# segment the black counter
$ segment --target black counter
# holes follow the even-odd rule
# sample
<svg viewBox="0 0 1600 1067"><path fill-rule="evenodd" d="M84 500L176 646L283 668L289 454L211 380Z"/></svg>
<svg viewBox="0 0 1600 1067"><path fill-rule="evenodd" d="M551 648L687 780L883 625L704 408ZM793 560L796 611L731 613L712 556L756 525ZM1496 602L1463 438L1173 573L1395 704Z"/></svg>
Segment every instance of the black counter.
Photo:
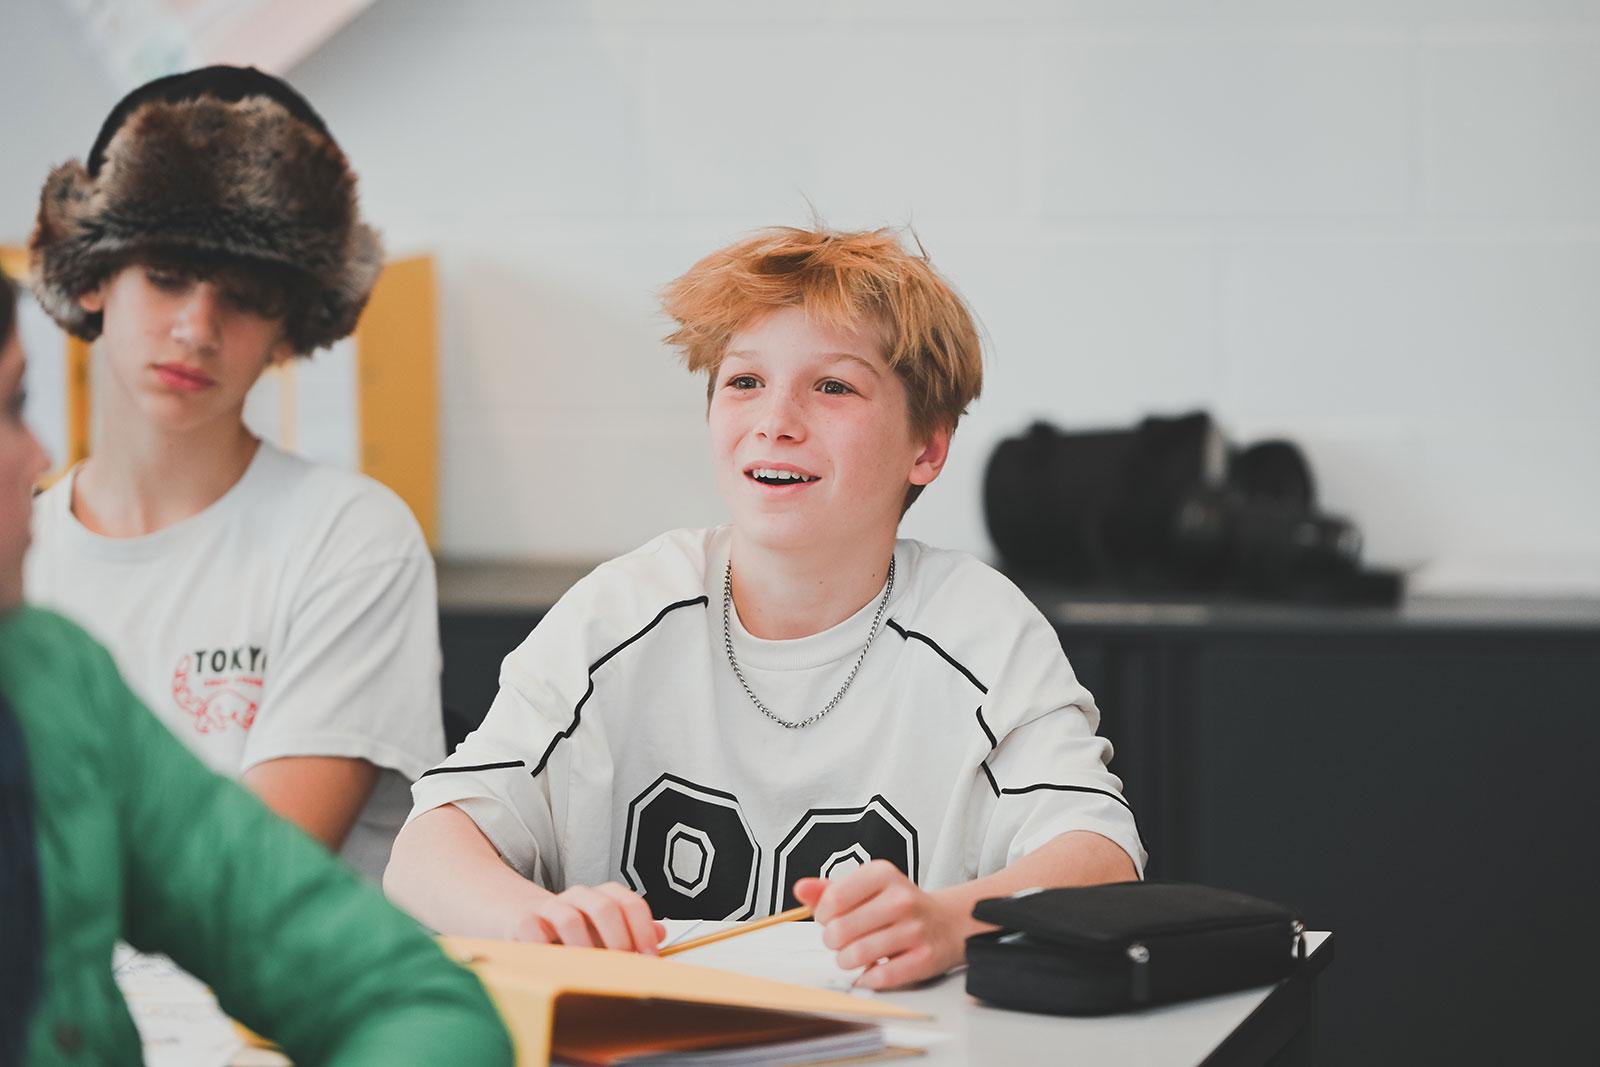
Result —
<svg viewBox="0 0 1600 1067"><path fill-rule="evenodd" d="M1248 601L1170 598L1134 600L1083 594L1059 585L1023 578L1019 585L1056 627L1066 630L1148 631L1202 627L1214 632L1346 631L1600 631L1600 599L1568 598L1412 597L1396 608L1340 607ZM440 607L446 614L506 614L537 618L596 564L579 562L549 563L440 561L438 567Z"/></svg>

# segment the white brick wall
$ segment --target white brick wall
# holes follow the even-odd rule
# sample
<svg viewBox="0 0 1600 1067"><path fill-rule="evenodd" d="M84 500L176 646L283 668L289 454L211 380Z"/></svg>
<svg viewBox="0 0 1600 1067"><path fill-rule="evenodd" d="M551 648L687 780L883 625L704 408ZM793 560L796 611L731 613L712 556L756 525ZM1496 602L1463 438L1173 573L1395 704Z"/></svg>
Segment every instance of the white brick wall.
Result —
<svg viewBox="0 0 1600 1067"><path fill-rule="evenodd" d="M294 73L361 169L367 208L397 247L437 250L445 288L444 539L447 552L475 556L592 557L623 550L669 525L717 521L722 513L704 465L703 391L660 345L652 291L709 249L756 225L804 220L811 204L838 226L913 220L935 259L972 301L993 342L988 389L961 430L946 478L908 516L908 534L989 555L978 499L988 448L1035 417L1095 427L1206 404L1238 438L1288 434L1309 448L1328 505L1359 520L1378 561L1436 565L1440 584L1566 592L1600 584L1600 0L462 0L381 0ZM48 108L10 107L0 168L0 236L21 237L44 168L84 149L112 99L53 0L19 0L0 15L24 58L0 73L8 100L48 99Z"/></svg>
<svg viewBox="0 0 1600 1067"><path fill-rule="evenodd" d="M37 206L40 186L51 167L70 158L84 158L116 97L108 82L98 72L88 44L64 6L52 0L10 0L0 5L0 143L0 240L15 244L27 237Z"/></svg>
<svg viewBox="0 0 1600 1067"><path fill-rule="evenodd" d="M1399 33L1176 31L1047 36L1030 42L1030 60L1043 69L1041 122L1028 133L1041 144L1044 214L1074 217L1334 217L1391 216L1403 209L1405 186L1406 51Z"/></svg>

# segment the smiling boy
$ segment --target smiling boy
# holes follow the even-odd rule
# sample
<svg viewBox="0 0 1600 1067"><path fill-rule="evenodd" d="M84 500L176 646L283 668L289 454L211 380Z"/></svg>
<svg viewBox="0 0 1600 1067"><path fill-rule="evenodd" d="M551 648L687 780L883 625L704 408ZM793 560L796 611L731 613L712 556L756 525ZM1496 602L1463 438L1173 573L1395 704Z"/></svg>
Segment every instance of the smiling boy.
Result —
<svg viewBox="0 0 1600 1067"><path fill-rule="evenodd" d="M140 698L212 769L240 779L265 801L375 880L409 805L408 784L443 753L434 566L415 519L395 494L360 474L315 464L261 441L244 422L245 398L266 368L331 344L352 332L382 265L378 236L359 218L353 171L322 120L289 85L253 69L211 67L152 81L128 94L108 116L85 161L62 164L46 180L30 247L35 293L65 330L98 343L97 436L89 457L37 499L27 584L37 601L71 616L109 647Z"/></svg>
<svg viewBox="0 0 1600 1067"><path fill-rule="evenodd" d="M811 906L843 968L867 967L860 983L880 989L927 978L960 962L974 900L1028 887L1134 879L1145 858L1088 693L1075 679L1050 625L1009 581L969 556L895 538L902 512L941 471L957 421L981 388L980 342L967 309L924 259L907 253L893 233L772 229L706 257L664 292L690 370L707 372L712 466L733 522L718 529L675 531L595 570L564 597L502 667L501 690L482 727L414 787L415 809L384 878L389 894L439 930L654 951L660 932L651 918L747 919L802 902Z"/></svg>

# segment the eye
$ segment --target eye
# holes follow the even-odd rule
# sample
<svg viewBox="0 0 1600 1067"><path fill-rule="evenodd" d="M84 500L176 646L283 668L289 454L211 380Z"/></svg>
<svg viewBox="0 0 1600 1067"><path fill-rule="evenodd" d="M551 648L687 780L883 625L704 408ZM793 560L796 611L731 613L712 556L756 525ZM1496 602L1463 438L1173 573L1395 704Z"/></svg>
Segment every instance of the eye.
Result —
<svg viewBox="0 0 1600 1067"><path fill-rule="evenodd" d="M845 395L856 392L849 385L836 379L827 379L821 383L820 388L825 394L834 395Z"/></svg>
<svg viewBox="0 0 1600 1067"><path fill-rule="evenodd" d="M174 293L179 292L186 288L189 280L183 275L173 271L157 268L146 268L144 272L147 280L153 287L168 293Z"/></svg>
<svg viewBox="0 0 1600 1067"><path fill-rule="evenodd" d="M5 405L5 410L8 417L19 423L23 420L23 414L26 407L26 389L19 388L11 397Z"/></svg>
<svg viewBox="0 0 1600 1067"><path fill-rule="evenodd" d="M222 294L223 301L233 310L242 313L259 315L265 317L265 309L262 302L249 293L236 289L226 289Z"/></svg>
<svg viewBox="0 0 1600 1067"><path fill-rule="evenodd" d="M737 374L730 377L724 385L737 390L747 390L759 387L759 381L754 375L746 374Z"/></svg>

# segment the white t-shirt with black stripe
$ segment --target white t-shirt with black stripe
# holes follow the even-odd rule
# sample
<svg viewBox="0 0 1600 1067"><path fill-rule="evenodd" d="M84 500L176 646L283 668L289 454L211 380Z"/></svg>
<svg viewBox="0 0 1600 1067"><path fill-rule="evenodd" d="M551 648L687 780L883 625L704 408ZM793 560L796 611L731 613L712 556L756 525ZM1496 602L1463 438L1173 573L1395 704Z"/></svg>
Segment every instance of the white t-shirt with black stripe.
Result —
<svg viewBox="0 0 1600 1067"><path fill-rule="evenodd" d="M896 545L896 579L881 631L844 699L830 714L804 729L787 729L754 707L729 665L723 641L722 600L730 530L674 530L597 569L571 589L502 665L500 691L482 724L449 758L415 782L413 816L451 801L466 811L516 870L552 889L617 880L644 894L658 918L751 918L793 906L790 888L799 876L842 874L871 858L889 859L929 890L994 873L1065 831L1095 831L1122 847L1141 871L1146 857L1117 777L1108 770L1112 747L1095 733L1099 716L1090 693L1076 680L1052 627L1010 581L970 556L902 539ZM868 637L876 599L823 633L795 640L763 640L746 633L733 612L731 631L736 655L750 685L775 714L792 722L813 715L837 692Z"/></svg>

